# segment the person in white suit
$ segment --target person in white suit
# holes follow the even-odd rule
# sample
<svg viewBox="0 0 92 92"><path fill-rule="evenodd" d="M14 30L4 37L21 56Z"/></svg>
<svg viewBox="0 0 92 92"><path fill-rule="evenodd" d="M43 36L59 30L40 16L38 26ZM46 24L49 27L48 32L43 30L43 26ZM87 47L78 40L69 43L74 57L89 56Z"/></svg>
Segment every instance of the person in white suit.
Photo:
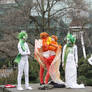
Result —
<svg viewBox="0 0 92 92"><path fill-rule="evenodd" d="M28 37L27 33L24 31L23 31L19 33L18 38L19 38L18 49L19 55L18 53L19 57L17 58L18 62L18 75L17 79L18 83L17 90L24 90L21 85L22 75L23 77L23 73L24 71L25 79L25 89L32 90L32 87L29 86L29 67L28 56L30 55L30 51L27 43L26 42L26 41Z"/></svg>
<svg viewBox="0 0 92 92"><path fill-rule="evenodd" d="M63 48L62 59L62 65L65 71L65 82L66 88L85 88L84 85L85 84L79 84L81 85L77 84L77 74L78 60L77 46L75 44L76 39L72 34L68 33L67 38L67 42L64 46Z"/></svg>

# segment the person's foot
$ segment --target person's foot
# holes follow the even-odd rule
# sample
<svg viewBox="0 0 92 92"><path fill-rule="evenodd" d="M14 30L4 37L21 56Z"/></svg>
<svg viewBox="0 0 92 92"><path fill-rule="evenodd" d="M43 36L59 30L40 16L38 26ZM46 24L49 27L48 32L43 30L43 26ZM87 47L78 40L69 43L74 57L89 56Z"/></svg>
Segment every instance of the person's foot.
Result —
<svg viewBox="0 0 92 92"><path fill-rule="evenodd" d="M21 87L17 87L17 90L22 90L20 91L25 90Z"/></svg>
<svg viewBox="0 0 92 92"><path fill-rule="evenodd" d="M46 90L51 89L55 86L48 84L40 84L40 85L39 89L42 90Z"/></svg>
<svg viewBox="0 0 92 92"><path fill-rule="evenodd" d="M25 89L30 90L32 90L32 87L28 86L30 87L25 87Z"/></svg>
<svg viewBox="0 0 92 92"><path fill-rule="evenodd" d="M50 84L45 84L45 89L52 89L54 86Z"/></svg>
<svg viewBox="0 0 92 92"><path fill-rule="evenodd" d="M41 84L40 82L40 87L37 89L44 90L45 90L45 84L43 83Z"/></svg>
<svg viewBox="0 0 92 92"><path fill-rule="evenodd" d="M71 87L67 86L66 87L67 89L71 89Z"/></svg>
<svg viewBox="0 0 92 92"><path fill-rule="evenodd" d="M46 84L44 83L40 83L40 86Z"/></svg>

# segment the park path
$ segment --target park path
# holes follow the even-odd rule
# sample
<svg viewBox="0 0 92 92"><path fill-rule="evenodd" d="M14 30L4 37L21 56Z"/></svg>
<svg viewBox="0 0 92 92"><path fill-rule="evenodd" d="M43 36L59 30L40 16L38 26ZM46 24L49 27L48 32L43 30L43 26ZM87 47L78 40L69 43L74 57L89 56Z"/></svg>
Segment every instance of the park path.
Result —
<svg viewBox="0 0 92 92"><path fill-rule="evenodd" d="M48 90L40 90L38 89L39 85L40 84L30 84L31 87L32 85L33 90L27 90L19 91L15 88L6 88L7 91L3 91L6 92L92 92L92 86L86 86L86 88L84 89L73 89L59 88L55 88ZM23 87L24 89L24 84ZM1 92L1 91L0 90L0 92Z"/></svg>

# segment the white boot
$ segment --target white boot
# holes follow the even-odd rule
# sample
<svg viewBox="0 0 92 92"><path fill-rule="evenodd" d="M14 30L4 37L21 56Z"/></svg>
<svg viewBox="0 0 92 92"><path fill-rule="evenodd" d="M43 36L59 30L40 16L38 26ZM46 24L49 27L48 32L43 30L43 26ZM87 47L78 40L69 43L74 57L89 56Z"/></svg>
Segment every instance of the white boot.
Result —
<svg viewBox="0 0 92 92"><path fill-rule="evenodd" d="M17 90L25 90L21 87L17 87Z"/></svg>
<svg viewBox="0 0 92 92"><path fill-rule="evenodd" d="M30 86L26 87L25 88L25 89L30 90L32 90L32 87Z"/></svg>

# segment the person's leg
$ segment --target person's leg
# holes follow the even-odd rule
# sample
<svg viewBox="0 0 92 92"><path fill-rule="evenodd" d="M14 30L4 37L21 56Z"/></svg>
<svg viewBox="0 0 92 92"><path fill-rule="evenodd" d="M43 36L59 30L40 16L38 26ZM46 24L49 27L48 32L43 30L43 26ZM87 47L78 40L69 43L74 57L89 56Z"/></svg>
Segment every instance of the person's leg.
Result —
<svg viewBox="0 0 92 92"><path fill-rule="evenodd" d="M26 60L24 68L25 80L25 88L31 90L32 90L32 87L29 86L29 64L28 60Z"/></svg>
<svg viewBox="0 0 92 92"><path fill-rule="evenodd" d="M28 59L25 63L24 68L25 80L25 87L28 87L29 85L29 66Z"/></svg>
<svg viewBox="0 0 92 92"><path fill-rule="evenodd" d="M55 86L48 84L48 83L50 76L49 72L50 64L51 63L47 63L46 65L47 71L45 78L45 89L51 89Z"/></svg>
<svg viewBox="0 0 92 92"><path fill-rule="evenodd" d="M44 69L40 64L40 84L44 84L43 75L44 77Z"/></svg>
<svg viewBox="0 0 92 92"><path fill-rule="evenodd" d="M45 78L45 84L48 84L49 76L50 78L49 72L49 68L52 62L55 57L56 56L51 56L48 58L47 59L45 62L47 70L47 72Z"/></svg>
<svg viewBox="0 0 92 92"><path fill-rule="evenodd" d="M23 88L21 86L21 81L23 74L24 64L25 63L21 60L19 64L18 65L18 78L17 76L18 85L17 89L19 90L23 90Z"/></svg>
<svg viewBox="0 0 92 92"><path fill-rule="evenodd" d="M49 69L50 65L49 63L46 63L47 72L45 78L45 84L48 84L49 77L50 77L49 73Z"/></svg>

